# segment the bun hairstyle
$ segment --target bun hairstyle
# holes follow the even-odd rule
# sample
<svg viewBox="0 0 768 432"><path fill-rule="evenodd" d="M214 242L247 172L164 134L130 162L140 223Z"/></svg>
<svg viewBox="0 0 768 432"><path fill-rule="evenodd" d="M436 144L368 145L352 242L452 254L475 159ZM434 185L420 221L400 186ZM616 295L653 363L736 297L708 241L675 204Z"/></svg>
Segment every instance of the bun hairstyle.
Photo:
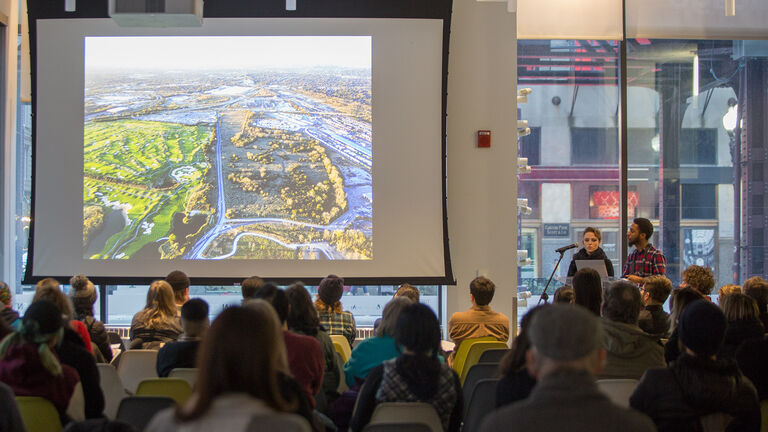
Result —
<svg viewBox="0 0 768 432"><path fill-rule="evenodd" d="M88 315L93 315L93 305L97 299L97 292L94 285L85 275L80 274L70 278L70 295L75 311L75 316Z"/></svg>

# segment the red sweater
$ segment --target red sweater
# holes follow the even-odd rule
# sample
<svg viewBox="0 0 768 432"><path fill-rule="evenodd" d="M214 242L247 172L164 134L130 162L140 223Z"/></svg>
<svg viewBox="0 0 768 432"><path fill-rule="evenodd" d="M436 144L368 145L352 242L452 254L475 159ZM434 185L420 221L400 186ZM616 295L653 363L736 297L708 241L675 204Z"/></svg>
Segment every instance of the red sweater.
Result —
<svg viewBox="0 0 768 432"><path fill-rule="evenodd" d="M283 332L290 371L294 377L299 383L307 394L313 409L315 405L314 396L320 392L322 386L325 366L321 344L314 338L309 336L300 335L284 330Z"/></svg>

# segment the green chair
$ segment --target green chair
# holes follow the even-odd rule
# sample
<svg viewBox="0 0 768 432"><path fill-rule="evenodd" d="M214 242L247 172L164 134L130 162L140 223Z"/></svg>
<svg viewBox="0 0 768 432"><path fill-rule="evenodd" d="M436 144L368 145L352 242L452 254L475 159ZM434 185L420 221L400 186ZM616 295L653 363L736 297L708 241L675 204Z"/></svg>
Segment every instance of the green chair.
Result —
<svg viewBox="0 0 768 432"><path fill-rule="evenodd" d="M186 380L179 378L152 378L142 380L137 387L136 396L165 396L171 398L178 404L184 404L189 398L192 392L190 385Z"/></svg>
<svg viewBox="0 0 768 432"><path fill-rule="evenodd" d="M474 343L486 341L495 341L496 339L490 336L484 337L467 339L463 340L456 348L456 353L453 360L452 367L457 374L461 375L470 348Z"/></svg>
<svg viewBox="0 0 768 432"><path fill-rule="evenodd" d="M761 418L761 432L768 432L768 400L765 400L760 402Z"/></svg>
<svg viewBox="0 0 768 432"><path fill-rule="evenodd" d="M507 343L495 340L490 341L480 341L476 342L470 346L467 355L460 373L459 374L461 383L463 384L471 367L478 363L480 358L485 351L491 349L507 349Z"/></svg>
<svg viewBox="0 0 768 432"><path fill-rule="evenodd" d="M344 336L340 335L329 335L332 341L336 350L342 357L345 363L350 357L352 349L351 348L348 341Z"/></svg>
<svg viewBox="0 0 768 432"><path fill-rule="evenodd" d="M63 429L58 412L51 402L41 397L17 396L16 401L20 411L24 425L27 431L42 432L59 432Z"/></svg>

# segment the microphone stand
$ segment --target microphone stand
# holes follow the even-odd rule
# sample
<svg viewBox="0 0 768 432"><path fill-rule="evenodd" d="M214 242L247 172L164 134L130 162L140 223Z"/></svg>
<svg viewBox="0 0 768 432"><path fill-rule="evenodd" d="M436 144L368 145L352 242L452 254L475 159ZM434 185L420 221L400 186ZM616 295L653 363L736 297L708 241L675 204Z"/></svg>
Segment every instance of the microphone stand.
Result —
<svg viewBox="0 0 768 432"><path fill-rule="evenodd" d="M560 263L564 256L565 250L560 252L560 255L545 287L541 295L537 306L544 302L545 304L548 303L548 299L549 297L546 291L551 282L556 271Z"/></svg>

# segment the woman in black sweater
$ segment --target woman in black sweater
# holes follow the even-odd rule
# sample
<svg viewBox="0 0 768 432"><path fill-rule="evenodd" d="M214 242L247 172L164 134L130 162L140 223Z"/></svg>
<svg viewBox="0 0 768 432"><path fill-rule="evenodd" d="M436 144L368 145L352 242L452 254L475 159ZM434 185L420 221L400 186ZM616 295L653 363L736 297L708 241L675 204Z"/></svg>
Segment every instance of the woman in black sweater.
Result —
<svg viewBox="0 0 768 432"><path fill-rule="evenodd" d="M582 244L585 246L577 252L572 258L567 275L569 277L573 277L577 270L576 264L576 260L598 260L602 259L605 263L608 276L613 277L614 273L613 265L600 246L602 237L601 232L597 229L592 227L588 227L584 229Z"/></svg>

